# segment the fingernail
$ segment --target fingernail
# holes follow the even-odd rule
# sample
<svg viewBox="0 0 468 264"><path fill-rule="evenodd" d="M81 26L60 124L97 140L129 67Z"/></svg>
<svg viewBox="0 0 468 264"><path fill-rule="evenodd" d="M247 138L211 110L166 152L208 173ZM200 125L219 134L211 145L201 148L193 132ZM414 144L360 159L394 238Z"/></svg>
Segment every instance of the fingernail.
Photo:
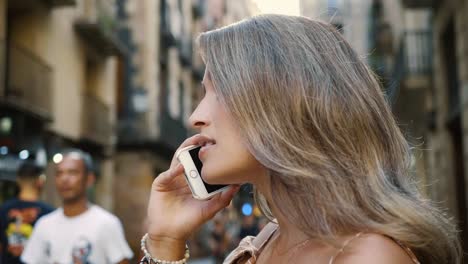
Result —
<svg viewBox="0 0 468 264"><path fill-rule="evenodd" d="M238 184L237 186L233 186L232 189L233 194L234 194L239 191L240 187Z"/></svg>

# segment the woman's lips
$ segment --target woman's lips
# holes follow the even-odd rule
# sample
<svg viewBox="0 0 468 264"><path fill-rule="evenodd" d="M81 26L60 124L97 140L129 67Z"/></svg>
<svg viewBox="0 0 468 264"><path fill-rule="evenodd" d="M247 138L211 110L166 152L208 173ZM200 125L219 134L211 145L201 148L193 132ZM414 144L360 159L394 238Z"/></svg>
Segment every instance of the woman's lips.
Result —
<svg viewBox="0 0 468 264"><path fill-rule="evenodd" d="M213 143L208 143L201 147L201 148L198 155L200 160L203 160L203 158L206 154L206 152L213 148L216 145Z"/></svg>

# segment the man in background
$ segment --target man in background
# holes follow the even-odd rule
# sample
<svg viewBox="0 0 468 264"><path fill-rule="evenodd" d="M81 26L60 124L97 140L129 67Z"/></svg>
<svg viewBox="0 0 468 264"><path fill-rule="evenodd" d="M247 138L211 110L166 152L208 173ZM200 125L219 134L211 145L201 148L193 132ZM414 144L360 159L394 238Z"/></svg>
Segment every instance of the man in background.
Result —
<svg viewBox="0 0 468 264"><path fill-rule="evenodd" d="M57 163L55 170L55 183L58 193L62 200L62 207L39 220L23 253L21 260L28 264L59 263L72 263L77 264L92 263L96 264L117 263L126 263L134 256L126 241L120 219L98 206L90 203L87 198L86 190L94 184L95 178L91 156L85 152L74 148L64 153L61 161Z"/></svg>
<svg viewBox="0 0 468 264"><path fill-rule="evenodd" d="M53 210L53 208L45 203L39 201L41 191L45 181L45 176L43 173L43 169L32 161L27 160L20 165L17 172L17 183L19 187L19 192L18 197L7 201L0 207L0 229L1 233L0 248L0 263L5 264L15 264L22 263L19 258L23 251L25 245L30 237L36 222L39 218Z"/></svg>

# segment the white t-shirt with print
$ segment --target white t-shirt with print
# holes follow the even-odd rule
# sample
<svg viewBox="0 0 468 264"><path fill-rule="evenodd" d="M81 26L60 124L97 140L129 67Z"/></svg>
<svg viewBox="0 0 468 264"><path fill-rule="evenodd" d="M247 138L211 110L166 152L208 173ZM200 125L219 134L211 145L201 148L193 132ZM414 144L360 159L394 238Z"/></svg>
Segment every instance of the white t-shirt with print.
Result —
<svg viewBox="0 0 468 264"><path fill-rule="evenodd" d="M100 207L96 205L91 205L85 212L77 216L71 217L64 216L62 207L39 219L21 257L22 261L28 264L70 264L74 263L93 264L117 263L124 259L131 259L133 254L126 241L121 223L118 218Z"/></svg>

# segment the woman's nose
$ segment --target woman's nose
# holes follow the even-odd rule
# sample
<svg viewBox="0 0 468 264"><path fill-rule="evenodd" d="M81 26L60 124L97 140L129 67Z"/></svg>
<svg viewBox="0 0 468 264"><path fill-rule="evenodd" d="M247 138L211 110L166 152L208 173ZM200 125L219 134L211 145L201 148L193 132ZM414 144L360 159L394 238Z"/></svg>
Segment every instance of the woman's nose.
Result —
<svg viewBox="0 0 468 264"><path fill-rule="evenodd" d="M207 116L206 111L204 111L202 103L200 103L189 118L189 125L194 129L200 129L203 127L208 125L209 124Z"/></svg>

